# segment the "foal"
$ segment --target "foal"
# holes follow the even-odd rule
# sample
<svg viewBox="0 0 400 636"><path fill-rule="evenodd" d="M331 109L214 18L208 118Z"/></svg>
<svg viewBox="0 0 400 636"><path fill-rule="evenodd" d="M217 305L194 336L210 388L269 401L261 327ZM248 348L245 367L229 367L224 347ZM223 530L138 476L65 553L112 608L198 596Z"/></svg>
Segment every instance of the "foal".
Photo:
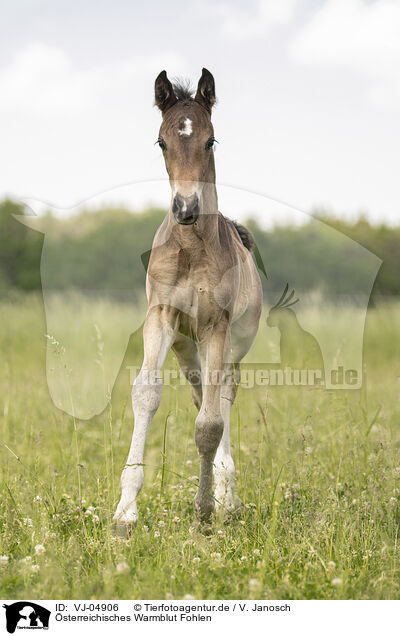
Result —
<svg viewBox="0 0 400 636"><path fill-rule="evenodd" d="M200 479L194 503L195 512L201 521L209 521L216 504L231 512L241 504L235 493L234 464L230 453L229 430L230 411L239 381L239 363L250 347L257 332L262 303L261 282L250 252L252 239L246 229L228 220L218 210L213 147L215 140L210 114L215 101L214 77L204 68L194 97L187 88L172 84L163 70L155 81L155 102L163 115L158 141L163 153L172 191L170 210L156 234L149 263L146 285L148 309L143 329L144 347L144 362L131 392L135 424L130 451L121 479L121 498L114 516L117 532L124 533L137 521L137 496L143 484L143 458L145 441L150 424L160 404L161 390L160 370L171 346L191 387L193 400L199 412L195 424L195 439L200 458ZM215 482L214 497L212 493L213 471Z"/></svg>

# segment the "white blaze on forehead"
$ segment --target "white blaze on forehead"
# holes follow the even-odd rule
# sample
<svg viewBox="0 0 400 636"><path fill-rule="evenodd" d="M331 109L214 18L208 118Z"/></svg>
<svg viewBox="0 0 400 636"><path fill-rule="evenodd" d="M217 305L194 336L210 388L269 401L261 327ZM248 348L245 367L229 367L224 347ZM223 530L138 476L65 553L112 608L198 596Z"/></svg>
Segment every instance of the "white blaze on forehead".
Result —
<svg viewBox="0 0 400 636"><path fill-rule="evenodd" d="M179 129L178 131L179 135L184 136L182 135L189 136L192 134L192 121L188 118L186 118L183 123L183 128Z"/></svg>

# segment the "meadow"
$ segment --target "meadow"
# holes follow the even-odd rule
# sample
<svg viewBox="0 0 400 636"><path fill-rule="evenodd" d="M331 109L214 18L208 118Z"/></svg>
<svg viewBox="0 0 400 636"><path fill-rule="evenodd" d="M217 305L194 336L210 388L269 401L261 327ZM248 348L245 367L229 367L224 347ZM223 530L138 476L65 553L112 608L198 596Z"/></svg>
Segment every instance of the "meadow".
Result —
<svg viewBox="0 0 400 636"><path fill-rule="evenodd" d="M119 494L119 477L127 455L133 426L127 365L140 363L140 343L132 340L106 411L89 421L78 421L55 408L49 396L45 373L46 325L41 295L33 294L4 296L0 303L0 596L15 599L166 599L173 598L226 599L400 599L400 559L399 536L400 512L400 351L400 303L387 301L369 309L365 331L363 389L354 391L330 391L315 387L269 387L241 388L231 414L232 452L236 467L237 489L244 505L237 516L216 518L210 534L201 533L195 522L192 504L197 482L199 462L194 441L195 409L191 402L188 386L165 387L160 407L149 434L145 458L145 484L139 499L139 522L129 540L113 537L111 519ZM126 304L113 305L110 319L119 312L123 320ZM323 311L316 308L315 320L325 320ZM349 322L356 308L347 308ZM166 365L177 365L171 354Z"/></svg>

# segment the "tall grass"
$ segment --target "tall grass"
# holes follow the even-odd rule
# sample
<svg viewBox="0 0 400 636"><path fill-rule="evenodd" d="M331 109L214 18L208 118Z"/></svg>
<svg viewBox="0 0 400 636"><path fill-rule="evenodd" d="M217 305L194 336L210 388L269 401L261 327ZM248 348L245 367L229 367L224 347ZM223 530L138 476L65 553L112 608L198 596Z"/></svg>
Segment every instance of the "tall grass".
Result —
<svg viewBox="0 0 400 636"><path fill-rule="evenodd" d="M1 302L0 356L0 594L5 598L181 598L188 595L198 598L399 598L400 456L399 369L400 304L380 305L369 312L365 334L365 381L362 391L327 391L315 388L271 387L241 388L232 411L232 453L236 464L238 492L244 504L238 518L216 519L211 535L203 535L195 525L192 505L200 466L194 442L195 409L187 386L165 387L160 407L149 434L145 458L145 484L139 500L139 520L134 534L128 541L113 538L110 521L119 495L119 476L127 454L132 431L128 364L137 364L142 347L132 339L106 412L89 421L74 420L54 407L49 396L45 372L45 323L41 302L35 295ZM113 306L123 323L130 308ZM171 355L166 364L176 364Z"/></svg>

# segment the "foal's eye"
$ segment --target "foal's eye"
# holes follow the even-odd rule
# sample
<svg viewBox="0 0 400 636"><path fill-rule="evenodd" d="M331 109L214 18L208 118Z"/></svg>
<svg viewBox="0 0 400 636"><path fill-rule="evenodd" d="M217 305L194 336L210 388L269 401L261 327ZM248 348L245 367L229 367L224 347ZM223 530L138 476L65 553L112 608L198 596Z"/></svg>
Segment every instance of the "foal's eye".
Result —
<svg viewBox="0 0 400 636"><path fill-rule="evenodd" d="M158 144L162 151L165 151L167 148L165 141L160 137L159 137L156 143Z"/></svg>
<svg viewBox="0 0 400 636"><path fill-rule="evenodd" d="M216 140L213 136L209 138L206 143L206 149L209 150L214 146L214 143L216 143Z"/></svg>

